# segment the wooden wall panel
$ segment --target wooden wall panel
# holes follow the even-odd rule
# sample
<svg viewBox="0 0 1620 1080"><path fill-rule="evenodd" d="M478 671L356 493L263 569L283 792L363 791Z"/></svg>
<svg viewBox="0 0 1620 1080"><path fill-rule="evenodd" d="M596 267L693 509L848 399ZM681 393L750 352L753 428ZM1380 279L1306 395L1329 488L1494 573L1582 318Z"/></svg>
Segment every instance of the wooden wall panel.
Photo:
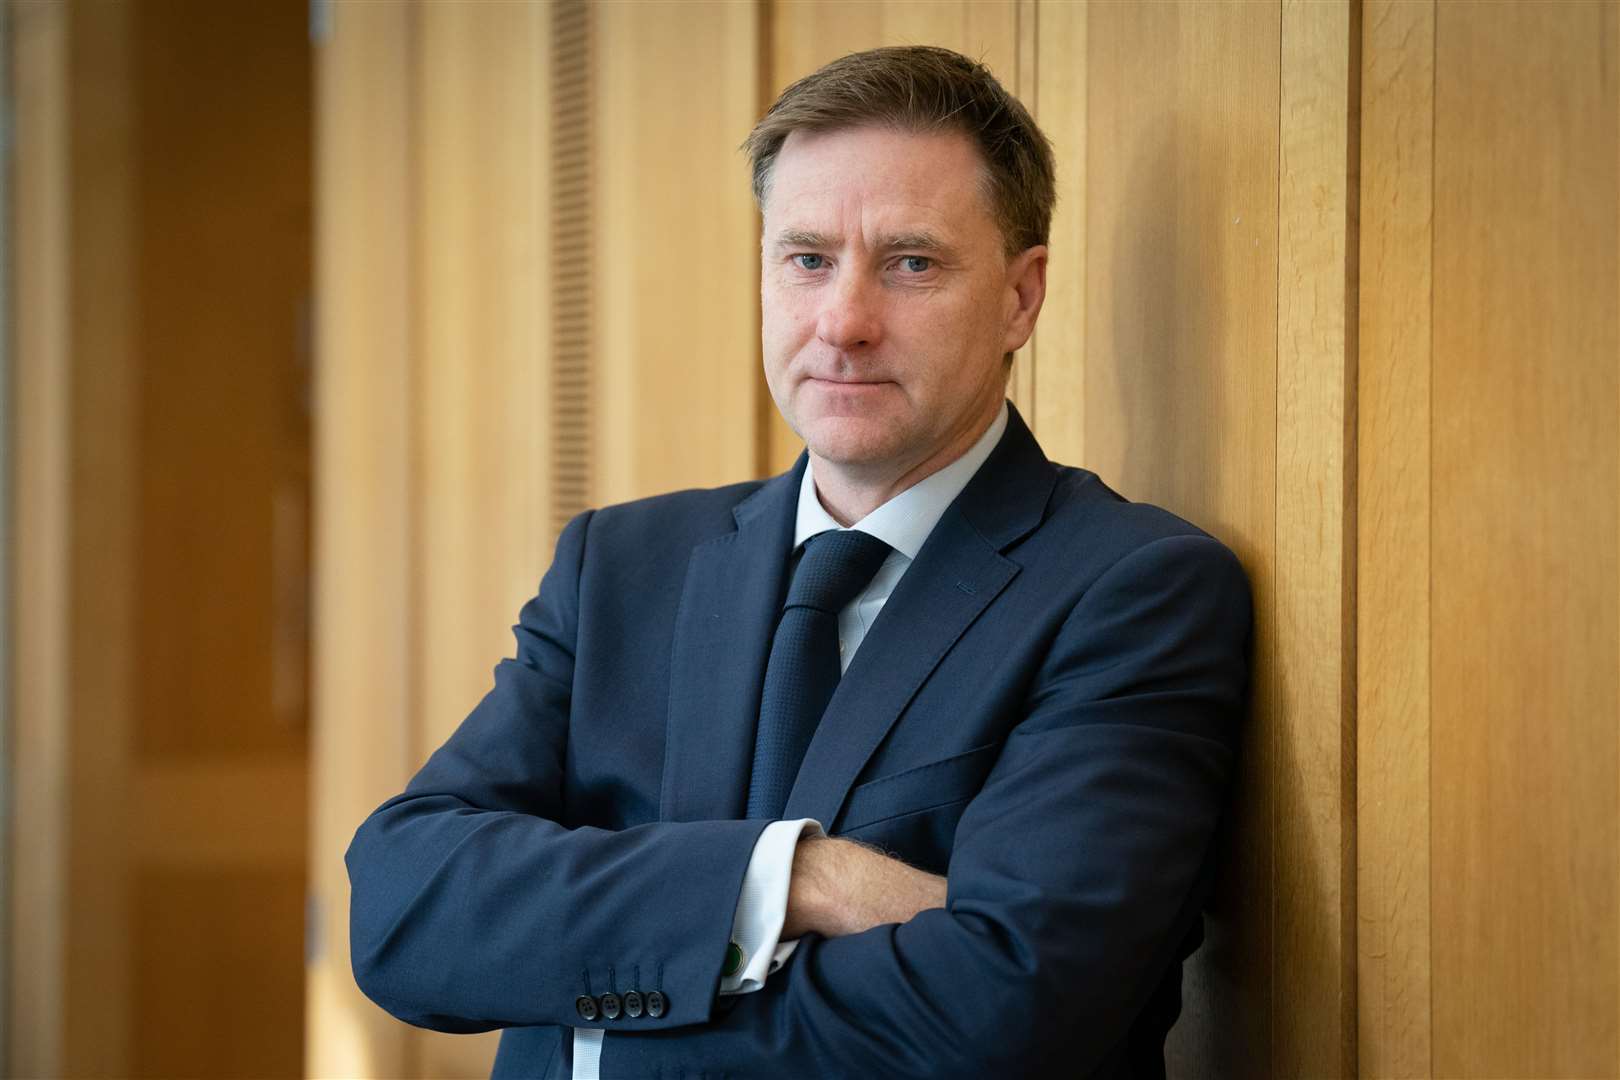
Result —
<svg viewBox="0 0 1620 1080"><path fill-rule="evenodd" d="M1053 143L1057 178L1057 200L1050 239L1046 300L1029 350L1039 370L1025 396L1034 404L1028 419L1051 459L1075 464L1084 461L1087 283L1087 133L1090 72L1088 40L1089 5L1059 0L1041 0L1036 10L1035 93L1032 105L1037 122Z"/></svg>
<svg viewBox="0 0 1620 1080"><path fill-rule="evenodd" d="M65 726L66 836L60 856L65 862L62 1069L65 1076L101 1076L130 1072L132 1039L129 898L129 758L134 740L137 643L134 639L138 574L136 559L137 372L133 205L135 180L132 13L127 6L98 10L78 4L69 8L68 237L69 304L64 353L70 385L67 420L71 451L67 560L69 565L67 679Z"/></svg>
<svg viewBox="0 0 1620 1080"><path fill-rule="evenodd" d="M759 79L759 9L754 5L705 0L686 4L608 4L594 8L597 67L593 308L594 318L593 498L596 506L680 488L744 480L757 474L759 358L757 221L745 161L736 150L756 119Z"/></svg>
<svg viewBox="0 0 1620 1080"><path fill-rule="evenodd" d="M248 866L221 873L217 868L144 867L132 877L134 1020L138 1033L131 1075L157 1077L212 1075L226 1077L297 1076L300 1067L282 1062L302 1055L297 1024L277 1015L302 998L302 967L299 960L305 894L302 861L295 857L283 871ZM266 967L263 958L267 945L288 961ZM208 942L207 951L175 945L190 941Z"/></svg>
<svg viewBox="0 0 1620 1080"><path fill-rule="evenodd" d="M1250 573L1257 612L1252 718L1246 737L1234 819L1205 946L1187 969L1185 1016L1172 1035L1170 1058L1182 1075L1270 1076L1280 1026L1300 1022L1287 997L1303 970L1293 958L1273 957L1275 909L1297 904L1303 921L1321 898L1311 892L1284 893L1274 879L1276 822L1282 814L1308 812L1308 793L1292 785L1297 748L1281 743L1277 662L1278 238L1281 15L1276 5L1091 5L1086 21L1084 343L1061 360L1043 346L1035 391L1042 420L1080 409L1084 420L1061 425L1069 439L1082 432L1085 443L1049 449L1094 470L1128 497L1164 505L1212 532L1235 550ZM1296 872L1336 884L1339 867L1328 858ZM1068 363L1084 364L1079 378L1062 370Z"/></svg>
<svg viewBox="0 0 1620 1080"><path fill-rule="evenodd" d="M413 767L443 742L489 688L495 661L513 652L510 626L550 559L548 451L551 445L549 386L549 194L549 9L537 4L478 5L438 1L417 7L414 151L417 180L414 213L416 454L413 497L415 637L413 662L420 729L413 733ZM453 1077L488 1074L499 1035L451 1036L418 1032L417 1075Z"/></svg>
<svg viewBox="0 0 1620 1080"><path fill-rule="evenodd" d="M1617 771L1620 624L1616 478L1620 455L1616 228L1620 137L1613 4L1564 4L1553 15L1537 3L1441 5L1435 16L1433 287L1432 852L1433 1068L1441 1076L1612 1075L1620 1068L1620 969L1614 962L1620 930L1620 775Z"/></svg>
<svg viewBox="0 0 1620 1080"><path fill-rule="evenodd" d="M316 55L316 396L314 726L311 746L312 816L310 879L313 924L306 997L306 1073L313 1076L413 1076L405 1028L366 1000L353 981L348 954L348 881L341 857L361 819L402 788L414 762L414 621L411 522L413 299L410 261L413 188L409 80L414 37L411 6L391 3L328 5Z"/></svg>
<svg viewBox="0 0 1620 1080"><path fill-rule="evenodd" d="M1283 0L1282 21L1277 289L1276 582L1275 639L1260 642L1277 674L1274 722L1278 757L1271 779L1278 795L1272 829L1277 902L1271 953L1276 963L1275 1000L1289 1003L1273 1029L1274 1071L1277 1075L1355 1076L1355 936L1354 395L1356 364L1356 193L1358 152L1359 4Z"/></svg>
<svg viewBox="0 0 1620 1080"><path fill-rule="evenodd" d="M14 408L9 484L15 530L9 568L14 584L9 622L13 642L9 750L8 881L6 1065L15 1076L61 1075L62 992L66 886L65 841L69 635L69 470L71 461L67 327L70 309L68 251L68 30L66 9L42 0L9 7L15 60L11 90L15 163L9 226L14 266L31 268L15 278L10 362Z"/></svg>
<svg viewBox="0 0 1620 1080"><path fill-rule="evenodd" d="M1431 1069L1430 957L1430 491L1431 245L1434 115L1434 13L1432 4L1379 0L1364 7L1361 98L1360 359L1358 374L1357 835L1359 1064L1363 1076L1397 1078L1426 1077Z"/></svg>
<svg viewBox="0 0 1620 1080"><path fill-rule="evenodd" d="M175 969L229 971L232 983L266 987L251 1004L255 1022L280 1036L253 1044L249 1059L220 1049L227 1031L197 1025L189 1071L201 1075L226 1059L260 1075L299 1068L301 905L254 922L249 947L222 958L216 936L147 938L137 880L160 867L183 866L195 881L261 871L290 880L296 901L304 865L302 503L307 487L302 373L295 358L308 266L307 81L304 20L283 5L237 5L222 22L212 5L78 4L16 6L25 90L21 148L30 160L19 185L24 313L18 371L25 411L22 497L43 515L21 518L22 571L45 579L19 591L21 638L29 642L18 763L32 775L19 794L30 838L18 845L19 940L28 941L13 957L12 1002L27 1031L10 1056L9 1070L23 1075L126 1076L171 1071L173 1032L142 1019L152 972L140 959L160 949Z"/></svg>

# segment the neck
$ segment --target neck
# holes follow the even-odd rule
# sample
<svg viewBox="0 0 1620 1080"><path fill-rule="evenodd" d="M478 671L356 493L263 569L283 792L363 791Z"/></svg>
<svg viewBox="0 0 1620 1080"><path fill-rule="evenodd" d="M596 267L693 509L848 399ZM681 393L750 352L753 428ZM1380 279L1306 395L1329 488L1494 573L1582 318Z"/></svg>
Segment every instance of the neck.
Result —
<svg viewBox="0 0 1620 1080"><path fill-rule="evenodd" d="M811 452L816 494L826 512L842 526L849 527L894 497L961 458L989 428L1001 408L998 397L996 409L977 423L969 425L937 451L921 461L912 464L867 466L829 461Z"/></svg>

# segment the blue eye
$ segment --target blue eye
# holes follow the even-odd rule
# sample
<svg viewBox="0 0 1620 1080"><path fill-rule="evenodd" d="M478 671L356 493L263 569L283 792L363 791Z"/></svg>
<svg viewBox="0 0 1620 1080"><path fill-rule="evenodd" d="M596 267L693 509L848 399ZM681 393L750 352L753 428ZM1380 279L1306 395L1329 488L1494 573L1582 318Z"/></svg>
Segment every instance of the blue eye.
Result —
<svg viewBox="0 0 1620 1080"><path fill-rule="evenodd" d="M931 259L920 256L907 256L902 258L901 263L905 270L911 273L924 273L931 267Z"/></svg>
<svg viewBox="0 0 1620 1080"><path fill-rule="evenodd" d="M814 271L823 268L824 257L818 254L798 254L793 257L799 268L809 271Z"/></svg>

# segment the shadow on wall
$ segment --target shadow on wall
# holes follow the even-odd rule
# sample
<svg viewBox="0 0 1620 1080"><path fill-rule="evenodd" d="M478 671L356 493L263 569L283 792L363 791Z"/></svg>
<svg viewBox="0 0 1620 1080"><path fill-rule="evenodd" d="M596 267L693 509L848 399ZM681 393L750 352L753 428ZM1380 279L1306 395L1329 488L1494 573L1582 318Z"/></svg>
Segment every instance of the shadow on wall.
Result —
<svg viewBox="0 0 1620 1080"><path fill-rule="evenodd" d="M1112 233L1107 282L1098 281L1088 324L1113 337L1089 361L1088 459L1126 496L1163 505L1212 531L1237 552L1251 573L1260 634L1266 630L1269 575L1261 572L1269 545L1257 550L1255 524L1274 514L1274 493L1264 483L1275 441L1275 308L1254 303L1276 284L1244 279L1251 263L1276 267L1275 208L1245 208L1234 178L1255 174L1231 160L1267 144L1230 129L1201 131L1190 117L1164 113L1136 139ZM1269 692L1271 656L1267 641L1259 636L1253 654L1251 700L1234 796L1216 843L1217 878L1206 921L1206 943L1184 967L1183 1016L1169 1037L1165 1059L1171 1076L1265 1077L1272 1072L1273 956L1328 958L1331 948L1277 942L1273 922L1273 828L1303 808L1277 805L1291 787L1273 781L1294 765L1279 738ZM1311 866L1292 867L1289 881L1315 898L1304 910L1321 910L1325 883L1308 879ZM1269 350L1241 344L1258 339L1271 343Z"/></svg>

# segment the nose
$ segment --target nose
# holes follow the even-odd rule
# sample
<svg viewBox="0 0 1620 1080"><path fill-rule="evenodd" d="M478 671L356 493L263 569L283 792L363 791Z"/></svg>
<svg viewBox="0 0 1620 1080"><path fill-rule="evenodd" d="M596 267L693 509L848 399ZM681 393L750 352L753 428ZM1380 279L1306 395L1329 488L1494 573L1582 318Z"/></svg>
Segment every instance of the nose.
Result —
<svg viewBox="0 0 1620 1080"><path fill-rule="evenodd" d="M839 274L824 294L824 301L817 320L817 337L827 345L841 352L859 350L876 346L882 337L881 299L877 294L879 286L857 271L846 271Z"/></svg>

